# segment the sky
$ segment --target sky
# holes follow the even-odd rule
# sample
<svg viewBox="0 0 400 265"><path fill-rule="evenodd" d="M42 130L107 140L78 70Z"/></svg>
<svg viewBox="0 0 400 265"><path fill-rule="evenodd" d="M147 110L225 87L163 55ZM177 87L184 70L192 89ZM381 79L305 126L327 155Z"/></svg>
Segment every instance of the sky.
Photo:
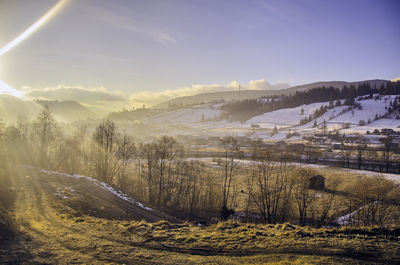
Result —
<svg viewBox="0 0 400 265"><path fill-rule="evenodd" d="M310 82L335 80L354 81L373 79L392 79L400 76L400 0L344 0L332 1L312 0L280 1L258 0L171 0L147 1L123 0L65 0L61 1L51 0L0 0L0 49L8 44L59 3L58 10L31 34L0 56L0 79L7 84L0 87L4 91L13 89L31 98L36 97L55 99L79 99L81 94L89 94L80 101L85 104L101 104L106 107L137 106L142 104L153 105L172 98L206 92L235 90L240 83L243 89L277 89Z"/></svg>

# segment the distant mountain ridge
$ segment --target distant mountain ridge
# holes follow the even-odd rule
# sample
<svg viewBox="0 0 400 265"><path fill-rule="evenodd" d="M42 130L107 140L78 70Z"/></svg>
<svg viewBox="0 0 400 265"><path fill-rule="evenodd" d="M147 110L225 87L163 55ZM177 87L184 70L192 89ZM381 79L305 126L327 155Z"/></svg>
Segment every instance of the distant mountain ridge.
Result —
<svg viewBox="0 0 400 265"><path fill-rule="evenodd" d="M97 118L97 115L90 110L84 106L75 101L71 100L58 101L58 100L54 101L40 100L34 100L44 107L48 107L58 118L68 122L79 120L83 120L89 118Z"/></svg>
<svg viewBox="0 0 400 265"><path fill-rule="evenodd" d="M324 81L295 86L289 88L278 90L244 90L240 91L240 100L246 99L257 98L265 96L279 95L283 94L288 95L297 91L303 91L308 90L312 88L325 86L328 87L342 88L347 85L347 86L354 85L356 86L360 83L369 83L371 87L376 86L378 89L382 84L386 84L389 80L376 79L370 80L351 82L343 81ZM228 101L239 100L239 93L236 89L236 91L231 91L217 92L197 94L198 95L180 97L158 104L151 108L167 108L171 104L194 105L192 104L209 103L215 101L221 100Z"/></svg>
<svg viewBox="0 0 400 265"><path fill-rule="evenodd" d="M0 119L10 123L14 123L18 117L25 117L28 119L34 119L41 110L46 106L53 112L56 118L60 121L70 122L78 120L83 120L89 118L97 118L97 115L84 106L75 101L70 100L62 101L47 101L43 100L29 101L25 101L19 98L10 95L0 94Z"/></svg>

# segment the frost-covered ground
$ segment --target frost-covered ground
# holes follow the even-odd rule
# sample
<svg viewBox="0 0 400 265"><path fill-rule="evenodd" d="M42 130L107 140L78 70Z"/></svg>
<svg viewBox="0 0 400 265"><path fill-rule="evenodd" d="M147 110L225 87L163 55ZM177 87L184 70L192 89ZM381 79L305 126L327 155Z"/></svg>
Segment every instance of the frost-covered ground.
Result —
<svg viewBox="0 0 400 265"><path fill-rule="evenodd" d="M258 137L267 140L276 141L286 139L288 132L299 134L286 140L293 141L301 141L303 135L320 129L326 120L327 131L339 129L341 134L348 134L372 132L376 129L390 128L395 129L400 126L400 120L392 119L381 119L375 120L375 116L385 114L390 103L390 100L394 100L395 96L382 96L379 100L372 99L357 101L361 106L361 109L356 108L347 112L348 106L337 106L329 110L317 119L317 128L314 127L315 119L306 124L300 125L300 120L313 114L315 110L321 108L321 106L328 106L330 102L322 102L299 106L294 108L288 108L262 114L254 117L243 123L217 119L224 112L220 109L223 104L207 104L195 106L191 108L178 110L160 114L144 120L144 124L158 126L163 134L173 136L180 135L191 135L207 137L212 136L223 136L227 135L238 136ZM275 126L278 130L278 134L271 136L271 131ZM360 121L366 122L364 126L360 126ZM346 123L348 128L344 128Z"/></svg>

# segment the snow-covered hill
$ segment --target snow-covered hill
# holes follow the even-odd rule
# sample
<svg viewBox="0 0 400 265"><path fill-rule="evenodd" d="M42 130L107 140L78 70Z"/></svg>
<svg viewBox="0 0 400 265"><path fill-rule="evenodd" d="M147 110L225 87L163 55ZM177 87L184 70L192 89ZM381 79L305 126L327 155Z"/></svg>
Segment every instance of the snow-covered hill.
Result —
<svg viewBox="0 0 400 265"><path fill-rule="evenodd" d="M391 101L395 100L395 96L383 96L378 99L355 100L361 106L349 110L349 106L343 105L330 108L322 115L316 119L317 127L315 127L315 118L307 123L300 125L300 120L313 115L316 110L325 106L329 106L329 102L322 102L299 106L294 108L287 108L265 113L252 118L243 123L224 120L219 118L222 113L221 104L209 104L199 105L192 108L184 109L163 113L144 120L145 124L157 126L157 125L165 127L164 133L169 135L186 134L194 134L208 136L222 136L226 135L243 136L255 136L271 140L277 140L286 139L288 132L298 134L289 140L300 140L305 133L313 132L316 130L322 130L323 125L326 124L326 131L338 130L343 134L372 132L375 129L389 128L396 129L400 124L400 120L394 119L375 119L386 113ZM278 130L278 134L271 136L271 131L276 126Z"/></svg>
<svg viewBox="0 0 400 265"><path fill-rule="evenodd" d="M262 128L273 128L276 126L280 128L297 126L300 122L300 120L313 114L315 110L319 109L320 107L329 104L326 102L322 102L320 103L315 103L307 105L302 105L298 107L282 109L270 112L265 113L254 117L245 122L248 124L258 124Z"/></svg>

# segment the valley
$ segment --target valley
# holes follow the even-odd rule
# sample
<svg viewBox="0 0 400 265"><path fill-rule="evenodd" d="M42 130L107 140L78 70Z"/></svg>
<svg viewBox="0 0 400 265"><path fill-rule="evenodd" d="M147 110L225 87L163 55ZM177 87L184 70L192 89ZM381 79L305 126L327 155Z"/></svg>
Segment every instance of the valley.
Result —
<svg viewBox="0 0 400 265"><path fill-rule="evenodd" d="M87 264L199 264L298 264L400 264L400 67L399 0L366 1L360 0L317 1L313 0L200 1L196 0L105 1L43 0L0 1L0 264L20 265Z"/></svg>

